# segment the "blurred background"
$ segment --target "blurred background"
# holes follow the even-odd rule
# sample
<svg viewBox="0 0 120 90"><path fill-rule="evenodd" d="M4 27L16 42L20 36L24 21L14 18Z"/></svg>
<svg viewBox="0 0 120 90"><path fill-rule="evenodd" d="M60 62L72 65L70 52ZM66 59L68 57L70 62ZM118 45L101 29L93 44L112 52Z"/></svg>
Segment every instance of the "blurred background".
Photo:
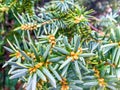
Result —
<svg viewBox="0 0 120 90"><path fill-rule="evenodd" d="M19 38L20 37L19 32L13 32L12 30L18 26L19 26L19 24L15 18L12 13L12 9L14 11L18 11L19 13L26 12L30 14L31 16L34 12L34 7L36 11L38 6L43 7L45 3L51 1L49 0L0 0L0 90L21 90L22 82L18 82L16 78L16 80L9 80L9 77L7 73L8 73L9 67L3 68L2 69L2 65L9 59L9 52L5 51L3 47L4 45L7 46L8 46L6 39L8 39L12 41L10 42L15 42L12 40L14 40L12 36L14 35L12 34L17 34L15 35ZM99 19L107 14L112 13L118 13L116 14L120 15L120 0L75 0L78 4L87 8L87 10L92 9L94 10L94 14L93 12L92 15ZM101 27L99 27L95 26L96 29L101 29ZM119 23L120 19L119 16L117 19Z"/></svg>

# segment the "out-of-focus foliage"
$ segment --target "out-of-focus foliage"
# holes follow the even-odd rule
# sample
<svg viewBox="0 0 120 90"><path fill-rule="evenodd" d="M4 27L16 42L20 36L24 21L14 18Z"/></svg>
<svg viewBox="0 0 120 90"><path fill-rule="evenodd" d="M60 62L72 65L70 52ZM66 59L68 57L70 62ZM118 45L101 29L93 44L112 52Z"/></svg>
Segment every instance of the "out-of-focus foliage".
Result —
<svg viewBox="0 0 120 90"><path fill-rule="evenodd" d="M2 85L4 84L5 85L4 89L16 90L16 87L15 86L17 82L17 79L11 80L10 80L8 75L7 74L7 69L6 72L2 71L0 73L0 86L1 84L0 89L3 90L2 86L3 87ZM4 79L2 78L5 78L5 81L3 81Z"/></svg>
<svg viewBox="0 0 120 90"><path fill-rule="evenodd" d="M75 1L79 3L77 4L83 5L87 5L87 8L90 9L90 8L94 9L97 13L102 14L104 12L109 12L111 9L112 7L113 11L114 11L119 9L120 7L120 0L77 0Z"/></svg>

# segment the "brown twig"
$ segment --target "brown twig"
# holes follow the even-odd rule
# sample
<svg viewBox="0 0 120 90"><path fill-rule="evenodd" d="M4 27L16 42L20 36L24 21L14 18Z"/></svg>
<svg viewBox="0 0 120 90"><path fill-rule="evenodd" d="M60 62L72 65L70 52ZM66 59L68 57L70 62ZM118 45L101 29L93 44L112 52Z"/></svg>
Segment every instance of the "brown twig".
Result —
<svg viewBox="0 0 120 90"><path fill-rule="evenodd" d="M95 31L99 32L100 30L95 27L91 24L89 23L90 28Z"/></svg>

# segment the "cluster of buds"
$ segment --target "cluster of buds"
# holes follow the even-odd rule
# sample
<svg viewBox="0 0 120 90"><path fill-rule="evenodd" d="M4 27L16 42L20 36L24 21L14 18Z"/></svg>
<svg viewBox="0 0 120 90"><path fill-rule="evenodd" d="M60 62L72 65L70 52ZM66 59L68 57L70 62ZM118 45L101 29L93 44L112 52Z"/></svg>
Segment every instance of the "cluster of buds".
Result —
<svg viewBox="0 0 120 90"><path fill-rule="evenodd" d="M35 73L37 69L43 66L43 63L39 63L37 64L33 67L30 67L29 70L30 74L34 73L34 71Z"/></svg>
<svg viewBox="0 0 120 90"><path fill-rule="evenodd" d="M69 90L69 88L67 80L64 78L63 78L61 82L61 86L62 84L61 89L62 90Z"/></svg>
<svg viewBox="0 0 120 90"><path fill-rule="evenodd" d="M106 84L103 78L99 78L98 81L100 86L105 87L106 85Z"/></svg>
<svg viewBox="0 0 120 90"><path fill-rule="evenodd" d="M98 78L98 82L100 86L105 87L106 85L105 80L104 82L104 78L100 78L100 74L99 70L98 70L95 68L93 69L95 73L94 75Z"/></svg>
<svg viewBox="0 0 120 90"><path fill-rule="evenodd" d="M37 29L37 25L35 24L22 24L21 26L21 30L32 30L30 31L35 30Z"/></svg>
<svg viewBox="0 0 120 90"><path fill-rule="evenodd" d="M21 57L21 53L18 51L17 50L15 54L16 58L17 58Z"/></svg>
<svg viewBox="0 0 120 90"><path fill-rule="evenodd" d="M81 21L85 19L86 18L82 15L80 16L75 17L74 23L77 24L81 22Z"/></svg>
<svg viewBox="0 0 120 90"><path fill-rule="evenodd" d="M93 69L95 73L94 75L98 78L100 78L100 74L99 70L98 70L95 68Z"/></svg>
<svg viewBox="0 0 120 90"><path fill-rule="evenodd" d="M34 53L29 52L25 53L31 58L34 60L36 60L36 57ZM25 57L22 56L22 60L25 60Z"/></svg>
<svg viewBox="0 0 120 90"><path fill-rule="evenodd" d="M70 56L67 56L67 58L72 57L72 61L74 61L78 59L80 57L78 55L82 53L82 48L78 48L78 52L76 52L76 53L72 51L71 53L70 51Z"/></svg>
<svg viewBox="0 0 120 90"><path fill-rule="evenodd" d="M55 38L55 36L54 35L50 35L48 36L49 40L49 43L53 44L52 45L52 47L54 47L56 43Z"/></svg>
<svg viewBox="0 0 120 90"><path fill-rule="evenodd" d="M78 57L78 53L72 52L70 54L70 58L71 56L73 60L72 61L76 60L80 57Z"/></svg>

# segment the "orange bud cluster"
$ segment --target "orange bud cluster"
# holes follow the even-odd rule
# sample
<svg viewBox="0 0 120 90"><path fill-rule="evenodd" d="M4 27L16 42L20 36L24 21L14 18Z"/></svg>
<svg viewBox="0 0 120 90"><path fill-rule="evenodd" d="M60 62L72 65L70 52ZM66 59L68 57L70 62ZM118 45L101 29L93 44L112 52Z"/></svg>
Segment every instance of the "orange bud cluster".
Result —
<svg viewBox="0 0 120 90"><path fill-rule="evenodd" d="M104 87L108 84L107 83L106 84L103 78L99 78L98 81L100 86Z"/></svg>
<svg viewBox="0 0 120 90"><path fill-rule="evenodd" d="M15 54L16 58L22 57L21 56L21 54L18 50Z"/></svg>
<svg viewBox="0 0 120 90"><path fill-rule="evenodd" d="M47 36L49 37L49 43L53 44L52 45L52 47L54 47L56 43L55 38L55 37L56 36L52 35Z"/></svg>
<svg viewBox="0 0 120 90"><path fill-rule="evenodd" d="M100 72L96 69L95 68L93 69L95 73L94 75L98 78L100 77Z"/></svg>
<svg viewBox="0 0 120 90"><path fill-rule="evenodd" d="M33 67L30 67L29 70L30 74L34 73L34 71L35 73L37 69L41 67L42 67L43 63L39 63L37 64Z"/></svg>
<svg viewBox="0 0 120 90"><path fill-rule="evenodd" d="M71 51L70 56L74 59L72 61L76 60L80 57L78 57L78 53L72 52Z"/></svg>
<svg viewBox="0 0 120 90"><path fill-rule="evenodd" d="M100 86L104 86L103 87L107 85L107 83L105 83L104 78L100 78L100 72L95 68L93 69L95 73L94 75L98 78L98 82Z"/></svg>
<svg viewBox="0 0 120 90"><path fill-rule="evenodd" d="M80 57L78 55L82 53L82 48L78 48L78 51L76 53L72 51L71 53L70 51L70 56L67 56L67 60L69 57L72 57L72 61L74 61L78 59Z"/></svg>
<svg viewBox="0 0 120 90"><path fill-rule="evenodd" d="M30 31L35 30L37 29L37 25L35 24L22 24L21 26L21 30L32 30Z"/></svg>
<svg viewBox="0 0 120 90"><path fill-rule="evenodd" d="M62 90L69 90L69 88L67 80L64 78L63 78L61 82L61 86L62 84L61 89Z"/></svg>
<svg viewBox="0 0 120 90"><path fill-rule="evenodd" d="M81 22L85 17L83 15L75 17L74 23L77 24Z"/></svg>

